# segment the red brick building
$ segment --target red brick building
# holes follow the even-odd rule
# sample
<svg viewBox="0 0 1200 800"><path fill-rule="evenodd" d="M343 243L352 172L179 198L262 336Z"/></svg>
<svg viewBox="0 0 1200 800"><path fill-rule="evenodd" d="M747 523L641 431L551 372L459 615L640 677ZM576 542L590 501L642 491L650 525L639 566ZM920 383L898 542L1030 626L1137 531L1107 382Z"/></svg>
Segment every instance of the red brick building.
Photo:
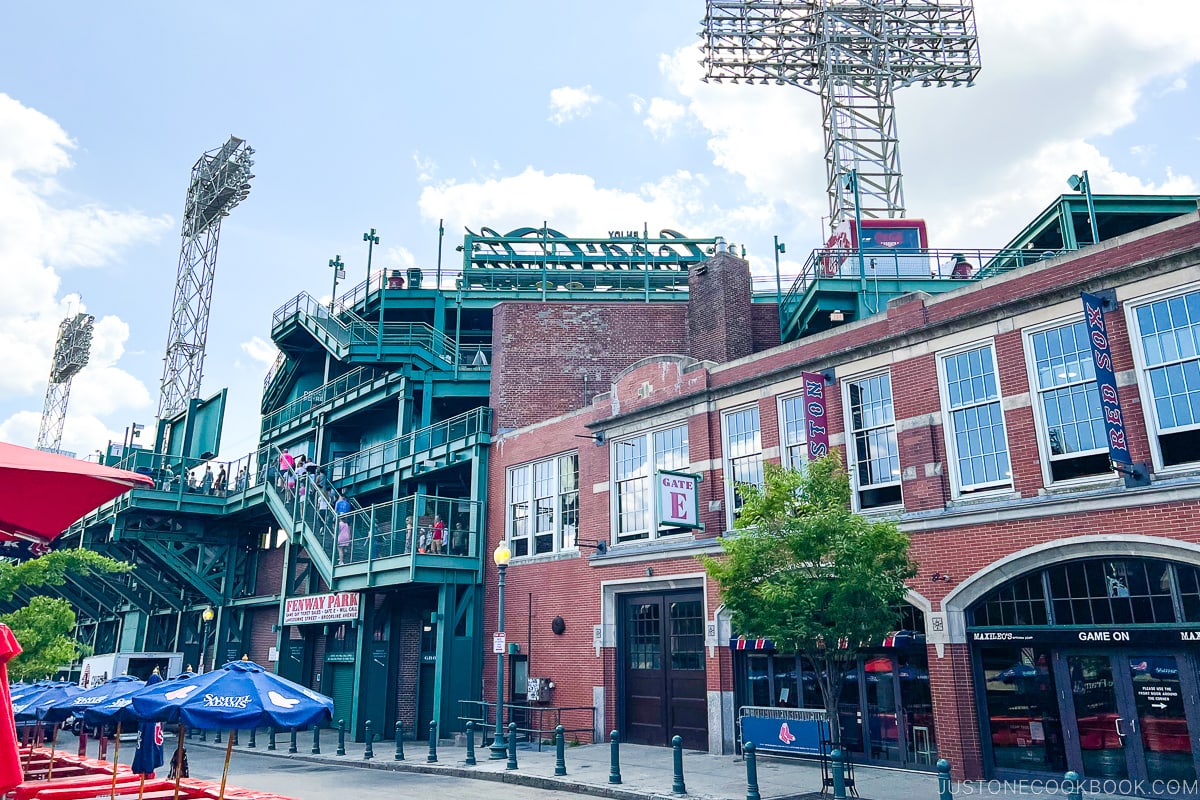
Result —
<svg viewBox="0 0 1200 800"><path fill-rule="evenodd" d="M1200 729L1200 530L1194 522L1200 503L1200 218L1194 213L940 295L910 294L888 303L883 313L784 345L769 341L775 307L750 303L748 266L731 254L719 254L690 277L692 300L679 305L510 304L497 307L492 403L500 431L490 453L487 548L506 538L513 556L506 577L508 655L506 698L521 700L525 676L553 680L552 706L595 708L582 740L617 729L625 740L665 745L677 733L689 747L729 753L737 746L739 709L821 707L809 666L762 641L730 648L736 636L696 555L719 552L718 537L733 526L739 483L760 481L763 462L802 464L806 448L801 372L825 373L830 443L848 463L855 510L897 518L919 564L897 635L864 652L841 700L845 743L858 761L923 769L947 757L960 777L1060 774L1071 768L1093 778L1195 781ZM1081 291L1109 297L1105 318L1130 454L1147 480L1128 479L1112 469ZM700 530L658 525L652 487L658 469L699 474ZM486 565L485 641L496 626L496 567ZM485 668L484 697L495 697L494 672Z"/></svg>

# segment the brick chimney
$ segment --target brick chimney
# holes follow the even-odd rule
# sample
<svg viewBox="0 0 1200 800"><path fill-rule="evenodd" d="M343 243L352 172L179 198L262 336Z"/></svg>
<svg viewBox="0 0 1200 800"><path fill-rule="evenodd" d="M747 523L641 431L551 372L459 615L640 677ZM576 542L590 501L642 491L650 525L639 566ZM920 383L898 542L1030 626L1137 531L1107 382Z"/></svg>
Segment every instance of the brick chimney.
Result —
<svg viewBox="0 0 1200 800"><path fill-rule="evenodd" d="M718 244L718 252L711 258L689 270L688 281L689 288L688 313L689 355L697 359L722 363L750 355L753 351L751 277L748 262L727 251L723 241Z"/></svg>

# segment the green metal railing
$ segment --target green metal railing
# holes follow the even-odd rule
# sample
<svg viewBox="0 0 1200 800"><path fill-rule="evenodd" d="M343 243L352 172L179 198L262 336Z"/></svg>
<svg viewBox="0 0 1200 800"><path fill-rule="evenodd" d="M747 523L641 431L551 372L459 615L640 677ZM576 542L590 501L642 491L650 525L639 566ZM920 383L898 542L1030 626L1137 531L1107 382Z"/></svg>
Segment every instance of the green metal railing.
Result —
<svg viewBox="0 0 1200 800"><path fill-rule="evenodd" d="M823 279L854 279L872 282L879 280L946 281L947 289L954 285L976 281L1061 255L1059 250L1006 249L992 250L968 249L922 249L864 250L861 254L862 271L859 269L860 255L857 249L816 249L811 252L800 275L795 279L783 300L780 311L780 319L789 320L797 312L807 294Z"/></svg>
<svg viewBox="0 0 1200 800"><path fill-rule="evenodd" d="M482 407L368 448L330 463L329 474L332 480L339 485L352 484L365 474L393 469L395 464L401 460L457 440L491 432L492 408Z"/></svg>
<svg viewBox="0 0 1200 800"><path fill-rule="evenodd" d="M386 373L375 368L365 366L354 370L306 393L263 418L262 431L271 430L319 407L341 398L362 386L383 377Z"/></svg>

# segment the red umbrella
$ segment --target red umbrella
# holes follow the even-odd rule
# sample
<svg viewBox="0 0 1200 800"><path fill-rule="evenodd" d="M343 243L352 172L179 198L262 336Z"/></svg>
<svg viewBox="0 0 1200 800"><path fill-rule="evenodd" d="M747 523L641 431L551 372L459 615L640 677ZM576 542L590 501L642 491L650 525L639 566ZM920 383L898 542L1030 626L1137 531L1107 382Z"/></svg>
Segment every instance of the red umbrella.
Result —
<svg viewBox="0 0 1200 800"><path fill-rule="evenodd" d="M13 707L10 697L6 663L23 651L9 627L0 622L0 794L6 793L23 781L23 777L13 715Z"/></svg>
<svg viewBox="0 0 1200 800"><path fill-rule="evenodd" d="M72 458L0 442L0 539L27 538L51 541L82 516L136 486L153 487L153 479L138 474Z"/></svg>

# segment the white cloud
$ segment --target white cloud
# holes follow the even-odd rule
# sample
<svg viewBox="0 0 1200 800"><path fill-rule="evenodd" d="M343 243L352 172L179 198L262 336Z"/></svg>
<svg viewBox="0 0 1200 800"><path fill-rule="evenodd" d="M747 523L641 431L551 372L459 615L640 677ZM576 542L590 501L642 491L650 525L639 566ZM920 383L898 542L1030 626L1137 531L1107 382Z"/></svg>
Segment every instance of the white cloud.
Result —
<svg viewBox="0 0 1200 800"><path fill-rule="evenodd" d="M655 97L650 102L646 112L644 123L656 138L663 139L669 138L676 124L684 117L686 110L684 106L679 103L659 97Z"/></svg>
<svg viewBox="0 0 1200 800"><path fill-rule="evenodd" d="M418 152L414 152L412 157L417 174L417 179L419 183L428 183L433 179L437 169L437 164L431 157L425 156Z"/></svg>
<svg viewBox="0 0 1200 800"><path fill-rule="evenodd" d="M250 340L241 343L240 348L248 357L265 369L270 367L274 362L279 352L278 348L271 342L265 340L258 336L253 336Z"/></svg>
<svg viewBox="0 0 1200 800"><path fill-rule="evenodd" d="M592 107L601 100L600 96L593 93L590 85L580 87L562 86L550 91L550 105L551 113L549 120L557 125L561 125L574 119L586 116L590 113Z"/></svg>
<svg viewBox="0 0 1200 800"><path fill-rule="evenodd" d="M64 317L87 309L75 295L61 295L61 271L76 267L103 267L132 245L158 238L173 226L169 216L152 217L136 212L117 212L93 202L69 204L58 190L58 176L72 165L70 154L75 144L55 120L0 93L0 279L6 289L0 295L0 352L4 352L4 369L0 371L0 395L6 398L9 417L0 424L0 439L34 444L58 326ZM97 416L148 406L150 393L141 382L117 366L130 334L128 325L113 315L96 322L90 364L74 379L64 434L64 449L89 452L105 444L110 430Z"/></svg>

